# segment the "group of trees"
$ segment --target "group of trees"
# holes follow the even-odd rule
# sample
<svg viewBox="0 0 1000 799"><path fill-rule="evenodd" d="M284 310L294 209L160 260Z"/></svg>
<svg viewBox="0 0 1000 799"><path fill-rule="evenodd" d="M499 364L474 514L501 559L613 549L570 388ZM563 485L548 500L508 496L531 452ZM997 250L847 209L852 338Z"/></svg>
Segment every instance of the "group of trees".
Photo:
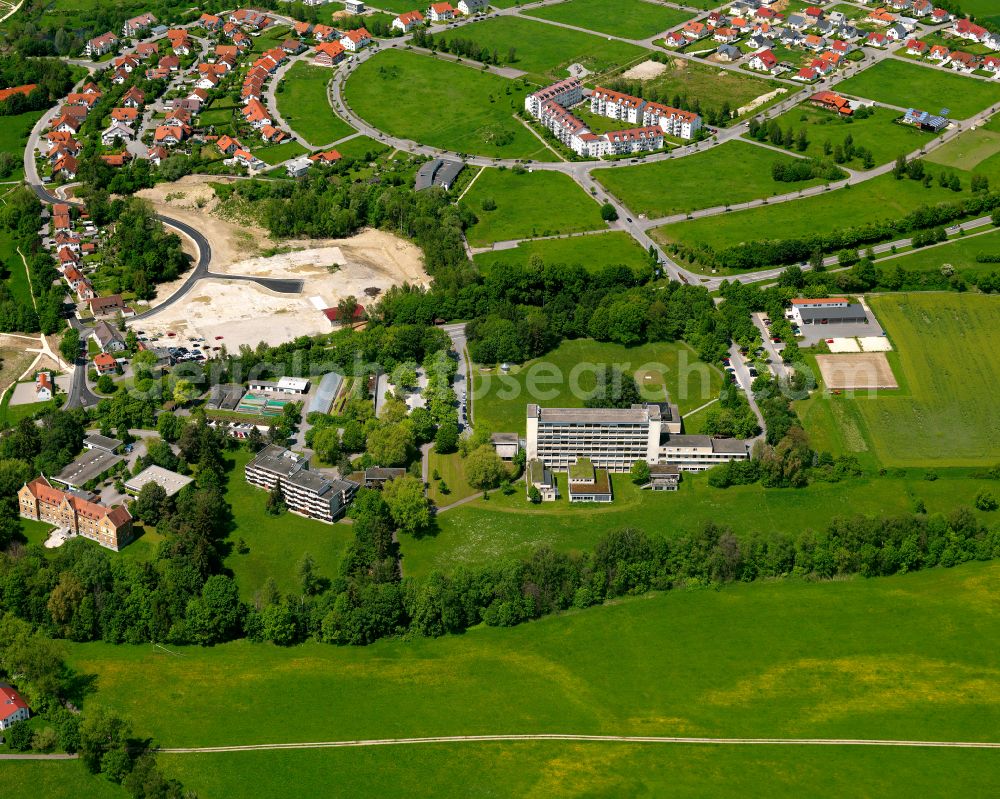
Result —
<svg viewBox="0 0 1000 799"><path fill-rule="evenodd" d="M146 201L132 198L123 203L114 203L114 226L103 249L103 260L106 276L112 276L119 291L133 291L140 300L147 300L155 296L155 288L157 284L174 280L189 266L190 259L183 251L179 235L166 230Z"/></svg>
<svg viewBox="0 0 1000 799"><path fill-rule="evenodd" d="M483 46L475 40L455 36L447 38L439 34L435 36L419 29L414 35L413 42L414 46L437 50L478 61L485 64L498 65L509 65L517 62L517 53L515 47L511 47L503 55L496 49Z"/></svg>
<svg viewBox="0 0 1000 799"><path fill-rule="evenodd" d="M761 142L769 142L776 146L805 153L810 145L808 126L804 126L796 130L791 127L782 128L776 119L766 122L762 122L755 118L748 123L748 135ZM852 136L849 132L840 143L835 145L826 139L822 145L824 157L833 159L834 164L845 164L856 159L860 161L864 169L872 169L875 165L875 158L869 149L856 145ZM833 175L827 180L833 180L844 176L842 171L827 165L828 174Z"/></svg>
<svg viewBox="0 0 1000 799"><path fill-rule="evenodd" d="M846 175L843 171L833 164L814 159L794 159L796 160L775 161L772 165L772 178L777 182L798 182L821 178L828 181L834 181L842 179Z"/></svg>
<svg viewBox="0 0 1000 799"><path fill-rule="evenodd" d="M16 94L0 103L0 116L16 115L24 112L49 108L56 99L65 96L73 85L73 74L68 64L56 59L25 59L13 53L0 55L0 86L13 87L33 84L38 85L36 89L28 94Z"/></svg>

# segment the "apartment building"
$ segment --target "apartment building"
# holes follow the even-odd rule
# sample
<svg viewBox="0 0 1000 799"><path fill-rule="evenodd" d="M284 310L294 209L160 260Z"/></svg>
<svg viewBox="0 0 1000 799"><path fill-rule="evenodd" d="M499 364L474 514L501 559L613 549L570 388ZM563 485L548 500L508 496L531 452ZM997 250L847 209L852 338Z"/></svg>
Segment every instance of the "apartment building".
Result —
<svg viewBox="0 0 1000 799"><path fill-rule="evenodd" d="M583 88L581 82L575 78L567 78L529 95L525 99L525 109L533 116L537 118L541 115L542 108L546 103L553 102L564 108L570 107L581 102L583 98Z"/></svg>
<svg viewBox="0 0 1000 799"><path fill-rule="evenodd" d="M715 439L708 436L681 435L681 418L675 405L664 403L634 404L628 409L578 408L544 408L533 403L527 406L526 455L528 461L537 460L555 471L566 471L580 459L588 459L595 467L615 472L628 472L635 461L676 466L681 470L700 471L725 461L750 458L749 442L735 439Z"/></svg>
<svg viewBox="0 0 1000 799"><path fill-rule="evenodd" d="M358 484L347 480L331 480L320 474L309 472L307 458L278 445L271 444L262 450L245 466L245 478L250 484L269 491L278 486L289 510L299 515L325 522L332 523L343 514L358 488Z"/></svg>
<svg viewBox="0 0 1000 799"><path fill-rule="evenodd" d="M702 125L701 117L697 114L657 103L647 101L641 98L596 86L590 97L590 109L592 113L646 127L651 126L659 126L664 134L684 139L692 139Z"/></svg>
<svg viewBox="0 0 1000 799"><path fill-rule="evenodd" d="M43 475L22 486L18 493L19 514L23 518L46 522L71 533L88 538L107 548L117 551L132 540L132 516L122 504L110 507L88 500L76 492L64 491L54 488Z"/></svg>

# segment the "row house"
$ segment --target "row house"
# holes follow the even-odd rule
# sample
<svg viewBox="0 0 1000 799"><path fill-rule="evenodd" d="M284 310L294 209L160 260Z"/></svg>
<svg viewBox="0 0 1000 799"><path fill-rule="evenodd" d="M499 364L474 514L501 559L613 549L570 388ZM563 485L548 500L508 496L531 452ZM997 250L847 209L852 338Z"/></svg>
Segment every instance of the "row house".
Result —
<svg viewBox="0 0 1000 799"><path fill-rule="evenodd" d="M107 506L84 499L74 494L54 488L47 478L41 475L22 487L17 493L20 517L48 523L77 535L88 538L107 548L117 551L132 540L132 516L123 505Z"/></svg>
<svg viewBox="0 0 1000 799"><path fill-rule="evenodd" d="M978 57L963 51L954 51L950 53L950 60L949 65L951 69L966 74L970 74L978 68L980 62Z"/></svg>
<svg viewBox="0 0 1000 799"><path fill-rule="evenodd" d="M657 125L651 125L625 130L608 132L601 137L607 142L605 155L619 155L658 150L663 147L663 130Z"/></svg>
<svg viewBox="0 0 1000 799"><path fill-rule="evenodd" d="M128 20L123 24L122 31L122 35L127 38L135 38L144 31L157 24L158 20L152 13L148 12Z"/></svg>
<svg viewBox="0 0 1000 799"><path fill-rule="evenodd" d="M638 124L642 118L642 110L645 104L643 99L597 86L593 91L590 98L590 112L606 117Z"/></svg>
<svg viewBox="0 0 1000 799"><path fill-rule="evenodd" d="M195 24L207 31L214 32L220 30L223 23L221 17L213 14L203 13Z"/></svg>
<svg viewBox="0 0 1000 799"><path fill-rule="evenodd" d="M974 23L968 19L961 19L955 23L951 31L956 37L982 44L993 49L1000 49L1000 39L983 27Z"/></svg>
<svg viewBox="0 0 1000 799"><path fill-rule="evenodd" d="M348 31L341 37L340 42L346 50L353 53L357 52L370 45L372 41L371 34L364 28Z"/></svg>
<svg viewBox="0 0 1000 799"><path fill-rule="evenodd" d="M346 57L346 50L340 42L324 42L316 47L315 52L314 62L319 65L324 66L333 66L337 64Z"/></svg>
<svg viewBox="0 0 1000 799"><path fill-rule="evenodd" d="M525 99L525 109L534 117L539 117L544 104L551 101L568 108L579 103L583 100L583 90L581 82L575 78L567 78L542 89L529 95Z"/></svg>
<svg viewBox="0 0 1000 799"><path fill-rule="evenodd" d="M119 45L119 39L113 32L108 32L100 36L91 39L86 43L84 53L91 58L99 57L103 55L116 50Z"/></svg>
<svg viewBox="0 0 1000 799"><path fill-rule="evenodd" d="M265 106L258 100L250 100L244 107L241 112L245 121L249 124L256 130L260 130L266 125L271 125L273 121Z"/></svg>
<svg viewBox="0 0 1000 799"><path fill-rule="evenodd" d="M448 2L434 3L428 9L428 16L432 22L443 22L452 20L455 16L455 10Z"/></svg>

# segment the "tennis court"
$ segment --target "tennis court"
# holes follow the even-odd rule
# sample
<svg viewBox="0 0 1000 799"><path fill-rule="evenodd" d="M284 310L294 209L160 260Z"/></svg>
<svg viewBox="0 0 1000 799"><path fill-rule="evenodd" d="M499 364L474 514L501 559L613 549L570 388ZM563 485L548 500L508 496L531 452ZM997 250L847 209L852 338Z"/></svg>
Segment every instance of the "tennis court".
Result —
<svg viewBox="0 0 1000 799"><path fill-rule="evenodd" d="M279 399L257 395L247 392L240 401L236 409L237 412L251 415L274 416L280 416L283 412L284 407L292 400L284 399Z"/></svg>

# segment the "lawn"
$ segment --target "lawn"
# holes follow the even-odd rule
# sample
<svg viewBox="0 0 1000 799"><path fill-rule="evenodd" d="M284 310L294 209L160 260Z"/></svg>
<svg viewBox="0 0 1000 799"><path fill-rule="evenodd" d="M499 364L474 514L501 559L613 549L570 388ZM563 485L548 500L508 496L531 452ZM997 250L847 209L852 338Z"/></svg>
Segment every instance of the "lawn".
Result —
<svg viewBox="0 0 1000 799"><path fill-rule="evenodd" d="M477 490L468 485L465 475L464 460L459 453L440 455L432 449L429 455L429 468L428 472L429 484L428 495L437 507L442 507L477 493ZM444 480L449 490L447 494L440 492L439 485L440 480ZM435 473L441 476L437 479L433 478Z"/></svg>
<svg viewBox="0 0 1000 799"><path fill-rule="evenodd" d="M989 22L996 24L1000 24L1000 15L995 0L963 0L962 7L964 14L973 15L977 17L977 21L982 24Z"/></svg>
<svg viewBox="0 0 1000 799"><path fill-rule="evenodd" d="M0 764L0 777L5 785L4 795L6 799L77 799L84 796L88 799L126 799L129 795L124 788L107 780L102 775L90 775L79 761L53 761L35 760L31 761L8 761Z"/></svg>
<svg viewBox="0 0 1000 799"><path fill-rule="evenodd" d="M643 40L665 31L691 19L694 15L689 12L640 0L616 0L613 11L610 15L607 0L569 0L565 2L528 11L528 15L588 29L593 31L628 39Z"/></svg>
<svg viewBox="0 0 1000 799"><path fill-rule="evenodd" d="M438 515L436 535L401 541L406 575L420 578L434 570L449 572L460 566L481 566L508 557L528 557L537 547L546 545L561 551L589 551L606 532L629 526L670 537L696 532L709 522L731 527L741 538L755 532L766 536L776 533L794 534L804 529L820 529L836 518L859 514L871 516L912 513L914 497L922 499L930 512L949 512L959 506L972 507L977 492L982 488L995 489L991 481L969 478L964 472L946 472L935 482L924 480L922 473L903 477L865 477L835 484L817 483L800 490L765 489L758 485L717 489L708 485L706 476L685 474L678 492L647 492L634 487L627 474L612 474L613 504L601 506L569 503L566 497L565 474L557 474L561 499L532 507L524 496L523 483L509 498L492 491L489 496Z"/></svg>
<svg viewBox="0 0 1000 799"><path fill-rule="evenodd" d="M912 293L871 297L871 305L899 354L891 360L901 389L878 392L874 398L861 391L857 397L817 396L805 403L803 410L807 431L813 428L831 451L869 451L882 465L905 467L989 466L1000 462L1000 430L996 423L995 387L1000 380L1000 366L992 356L1000 347L1000 298L986 295L945 293Z"/></svg>
<svg viewBox="0 0 1000 799"><path fill-rule="evenodd" d="M198 121L199 125L205 127L212 126L218 128L227 126L232 129L234 122L234 113L238 107L229 102L228 105L224 99L222 102L215 103L207 109L199 114Z"/></svg>
<svg viewBox="0 0 1000 799"><path fill-rule="evenodd" d="M594 372L614 366L624 373L632 374L641 368L664 373L670 401L677 403L682 414L718 396L721 385L721 371L700 361L692 349L681 343L658 343L629 348L616 344L597 342L591 339L564 341L557 349L539 358L511 368L510 374L499 374L493 369L474 368L474 420L477 427L483 425L492 432L525 432L526 403L539 403L547 407L581 407L595 386ZM663 394L642 384L646 401L665 401Z"/></svg>
<svg viewBox="0 0 1000 799"><path fill-rule="evenodd" d="M920 182L905 179L900 181L889 174L853 186L790 202L735 212L726 215L676 223L655 229L651 235L662 243L677 241L688 243L703 242L719 249L752 240L783 239L826 233L843 228L863 225L878 219L897 219L921 206L968 197L968 183L964 192L958 194L938 186L936 181L927 189Z"/></svg>
<svg viewBox="0 0 1000 799"><path fill-rule="evenodd" d="M6 230L0 230L0 268L4 282L15 300L24 305L31 306L33 302L29 280L26 268L22 259L18 252L11 233Z"/></svg>
<svg viewBox="0 0 1000 799"><path fill-rule="evenodd" d="M512 629L481 628L439 640L382 641L362 649L310 643L290 649L239 642L208 648L175 648L177 657L149 645L67 644L74 668L99 676L92 701L118 710L133 719L136 733L167 747L525 732L717 736L847 737L935 740L993 740L1000 717L1000 678L989 642L1000 636L1000 617L990 611L1000 563L972 564L889 578L815 583L792 581L729 586L720 591L679 591L556 616ZM683 749L547 742L515 745L474 744L318 751L162 756L165 767L202 796L283 796L293 780L304 794L322 793L320 785L338 784L345 795L579 795L644 796L673 794L739 796L765 784L786 796L851 794L836 764L847 761L872 795L901 795L900 771L926 794L936 758L957 781L941 782L942 795L978 795L999 776L996 757L955 750L911 750L710 748ZM260 697L280 695L281 713Z"/></svg>
<svg viewBox="0 0 1000 799"><path fill-rule="evenodd" d="M878 268L889 270L897 266L912 272L938 272L944 264L950 264L956 271L968 276L978 273L994 272L1000 270L998 263L981 263L976 260L977 256L983 254L1000 254L1000 231L994 228L985 233L956 238L944 245L913 250L897 257L877 261Z"/></svg>
<svg viewBox="0 0 1000 799"><path fill-rule="evenodd" d="M333 74L331 70L310 65L300 61L290 69L276 94L279 113L288 125L309 144L320 147L349 135L355 130L334 114L328 101L326 87Z"/></svg>
<svg viewBox="0 0 1000 799"><path fill-rule="evenodd" d="M788 163L794 159L765 148L742 141L731 141L696 154L649 164L594 170L594 176L601 184L634 212L653 218L688 212L699 209L738 203L770 196L789 193L823 183L822 179L791 183L775 181L770 173L775 162Z"/></svg>
<svg viewBox="0 0 1000 799"><path fill-rule="evenodd" d="M485 246L497 241L553 235L600 229L607 227L600 214L600 205L567 175L552 171L519 172L491 168L483 171L462 200L462 204L478 217L479 221L467 230L467 237L471 246ZM492 211L484 208L491 202L496 206Z"/></svg>
<svg viewBox="0 0 1000 799"><path fill-rule="evenodd" d="M282 144L272 145L263 145L259 147L251 147L253 154L267 164L272 165L278 164L301 155L307 152L306 148L297 141L289 141Z"/></svg>
<svg viewBox="0 0 1000 799"><path fill-rule="evenodd" d="M338 144L336 148L344 158L360 158L367 154L376 157L389 151L391 147L366 136L359 136L342 143Z"/></svg>
<svg viewBox="0 0 1000 799"><path fill-rule="evenodd" d="M590 271L598 271L608 266L624 264L634 269L644 268L649 262L648 253L627 233L620 231L612 231L594 236L583 236L561 239L526 241L511 249L481 253L474 256L473 261L482 273L488 273L493 264L501 262L528 266L536 257L545 263L559 263L583 266Z"/></svg>
<svg viewBox="0 0 1000 799"><path fill-rule="evenodd" d="M359 116L372 125L391 134L449 150L496 157L555 160L556 156L513 114L523 107L525 89L517 83L458 64L407 51L386 50L359 66L348 81L346 89L347 102ZM459 116L430 112L442 108L463 108L463 113Z"/></svg>
<svg viewBox="0 0 1000 799"><path fill-rule="evenodd" d="M893 122L900 116L899 112L876 106L873 114L865 119L846 120L839 115L815 107L808 104L803 104L779 116L776 120L783 130L790 128L796 133L804 127L807 132L809 144L803 154L817 158L830 158L824 151L824 144L828 142L832 148L842 144L849 134L852 138L855 146L865 148L871 151L876 164L892 162L900 155L907 155L917 151L935 138L932 134ZM857 169L863 168L860 159L856 158L846 164Z"/></svg>
<svg viewBox="0 0 1000 799"><path fill-rule="evenodd" d="M311 554L316 563L317 573L330 580L338 575L341 556L353 536L350 525L342 524L329 525L288 513L273 518L264 511L268 493L249 485L244 478L244 467L251 457L251 453L240 450L229 460L233 468L228 474L226 498L233 508L234 528L228 538L234 549L226 558L225 565L232 570L243 597L249 600L264 584L268 577L273 577L280 592L298 592L300 586L295 569L305 553ZM234 546L242 538L250 548L248 554L240 554Z"/></svg>
<svg viewBox="0 0 1000 799"><path fill-rule="evenodd" d="M539 84L544 84L567 77L566 67L577 62L593 73L604 73L641 60L648 51L634 45L519 17L503 16L463 26L454 33L455 37L472 41L496 53L502 65L526 72L529 80ZM439 34L438 38L449 38L452 34ZM510 57L512 49L514 58Z"/></svg>
<svg viewBox="0 0 1000 799"><path fill-rule="evenodd" d="M10 175L0 180L0 182L16 182L22 180L24 176L22 157L31 130L44 111L30 111L19 114L3 117L0 126L0 152L11 153L17 157L17 165Z"/></svg>
<svg viewBox="0 0 1000 799"><path fill-rule="evenodd" d="M882 102L904 108L915 107L936 114L945 108L949 109L949 117L959 119L971 117L1000 99L1000 88L992 83L934 69L917 64L888 58L837 85L837 92Z"/></svg>
<svg viewBox="0 0 1000 799"><path fill-rule="evenodd" d="M643 82L644 94L661 98L670 105L675 95L688 100L687 108L697 99L702 109L720 108L727 103L731 109L735 110L749 104L754 100L777 89L782 89L782 95L789 89L783 84L752 75L724 69L682 58L671 58L666 70L656 78Z"/></svg>
<svg viewBox="0 0 1000 799"><path fill-rule="evenodd" d="M1000 117L995 117L985 124L964 132L933 151L924 159L928 162L954 168L970 175L974 173L987 177L995 190L1000 184Z"/></svg>

